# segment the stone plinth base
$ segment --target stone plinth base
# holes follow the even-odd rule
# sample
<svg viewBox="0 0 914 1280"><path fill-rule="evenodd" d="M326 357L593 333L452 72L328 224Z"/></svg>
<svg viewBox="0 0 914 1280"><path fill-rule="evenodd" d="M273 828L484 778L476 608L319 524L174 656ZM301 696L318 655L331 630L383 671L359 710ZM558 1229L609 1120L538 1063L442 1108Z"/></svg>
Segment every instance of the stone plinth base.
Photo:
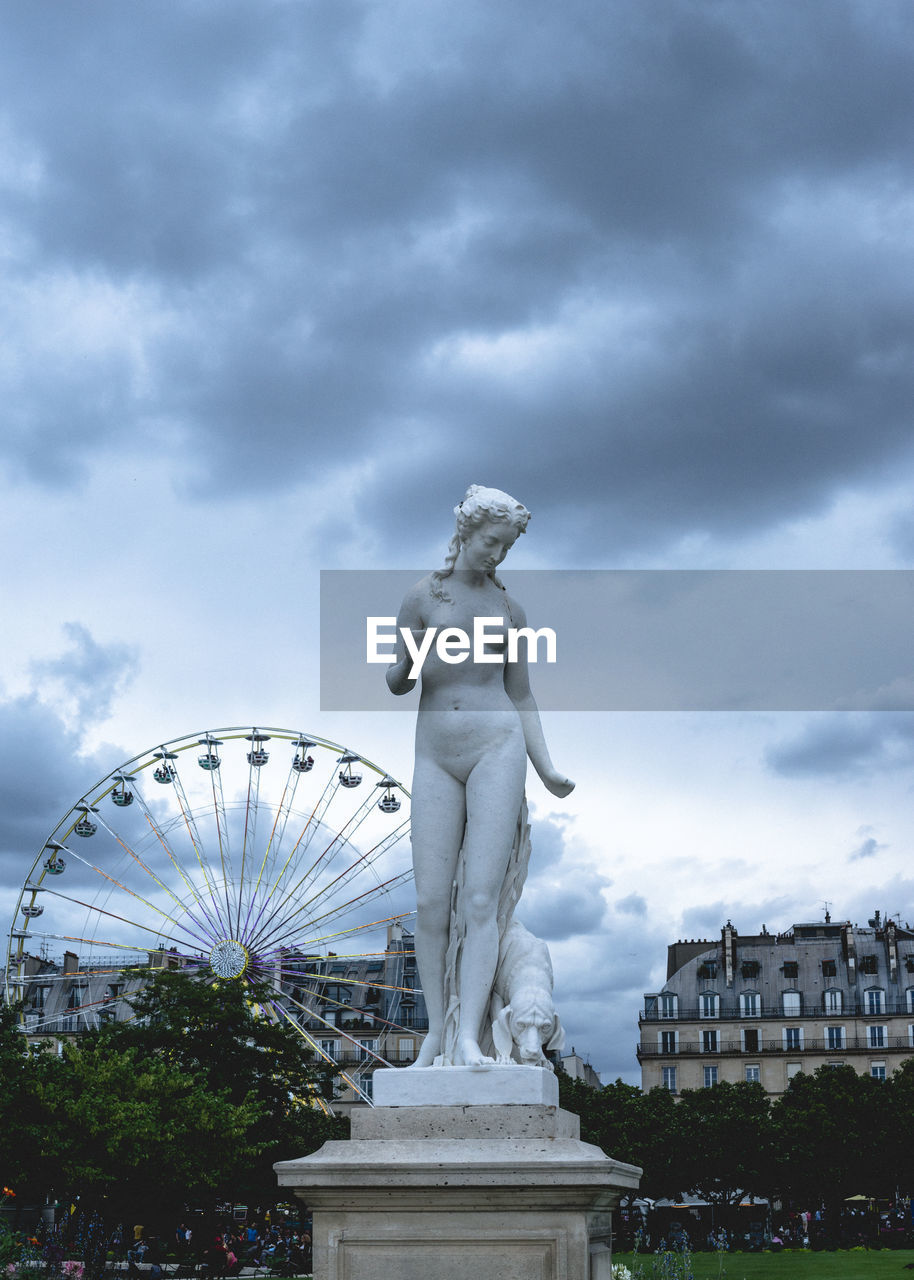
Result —
<svg viewBox="0 0 914 1280"><path fill-rule="evenodd" d="M558 1082L554 1071L534 1066L492 1064L479 1068L461 1066L400 1069L384 1068L375 1071L373 1077L373 1097L376 1107L427 1106L457 1106L503 1104L536 1104L558 1106Z"/></svg>
<svg viewBox="0 0 914 1280"><path fill-rule="evenodd" d="M352 1138L347 1142L331 1142L309 1157L275 1165L280 1185L294 1192L313 1212L314 1280L534 1280L595 1280L607 1274L611 1212L623 1194L637 1188L641 1170L613 1160L596 1147L580 1142L578 1117L542 1102L486 1105L377 1106L352 1115Z"/></svg>

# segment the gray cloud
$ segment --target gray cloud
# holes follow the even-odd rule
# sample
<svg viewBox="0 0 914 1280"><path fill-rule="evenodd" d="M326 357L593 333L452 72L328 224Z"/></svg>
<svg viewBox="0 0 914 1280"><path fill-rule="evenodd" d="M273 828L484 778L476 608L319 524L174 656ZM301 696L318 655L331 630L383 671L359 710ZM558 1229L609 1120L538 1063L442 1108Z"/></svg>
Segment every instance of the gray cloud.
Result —
<svg viewBox="0 0 914 1280"><path fill-rule="evenodd" d="M890 771L910 768L914 760L914 714L885 712L865 714L845 713L815 717L799 734L769 749L766 755L767 766L775 773L785 777L840 777L863 776L876 771Z"/></svg>
<svg viewBox="0 0 914 1280"><path fill-rule="evenodd" d="M4 766L0 773L0 865L3 885L9 890L24 883L30 867L43 848L47 837L72 806L128 752L106 745L93 752L85 752L80 730L68 728L55 711L31 695L0 702L0 724L4 741L14 746L5 755Z"/></svg>
<svg viewBox="0 0 914 1280"><path fill-rule="evenodd" d="M31 668L33 680L42 691L51 695L60 707L69 709L80 722L99 722L107 717L115 701L133 678L138 660L135 648L123 643L99 644L82 623L68 622L62 628L71 646L59 657L33 662Z"/></svg>
<svg viewBox="0 0 914 1280"><path fill-rule="evenodd" d="M848 860L852 862L875 857L879 853L885 850L888 846L877 841L874 837L870 836L862 841L848 856Z"/></svg>
<svg viewBox="0 0 914 1280"><path fill-rule="evenodd" d="M597 873L585 868L579 868L574 871L563 873L563 881L539 877L528 881L517 915L532 933L547 940L558 940L589 934L599 928L605 915L606 905L599 890L610 882ZM573 883L564 883L566 877Z"/></svg>
<svg viewBox="0 0 914 1280"><path fill-rule="evenodd" d="M81 15L18 9L6 33L8 147L20 159L6 226L23 290L6 303L12 331L23 333L19 376L7 375L16 426L7 444L19 468L54 485L111 441L164 442L186 491L202 498L230 489L275 489L318 475L330 480L349 460L367 464L361 513L393 547L402 539L404 505L428 538L466 483L454 460L517 491L544 521L552 514L567 554L593 558L697 530L748 531L826 503L835 486L908 464L913 300L902 232L912 45L899 3L771 3L764 10L692 3L640 8L582 0L530 23L524 6L396 9L380 24L374 6L351 2L327 8L229 3L212 12L187 3L129 13L109 2ZM397 457L397 509L378 491L377 467ZM77 331L37 353L36 332L59 332L66 316ZM98 313L119 313L119 324L99 332Z"/></svg>
<svg viewBox="0 0 914 1280"><path fill-rule="evenodd" d="M647 913L647 901L641 894L634 892L625 897L616 901L614 905L615 911L625 914L638 917L644 917Z"/></svg>

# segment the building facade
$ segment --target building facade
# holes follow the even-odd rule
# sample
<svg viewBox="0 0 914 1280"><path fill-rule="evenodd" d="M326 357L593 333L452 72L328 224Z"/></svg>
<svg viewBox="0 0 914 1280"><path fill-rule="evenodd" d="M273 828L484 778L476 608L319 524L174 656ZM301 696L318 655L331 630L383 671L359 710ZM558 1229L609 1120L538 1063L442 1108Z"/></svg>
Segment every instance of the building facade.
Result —
<svg viewBox="0 0 914 1280"><path fill-rule="evenodd" d="M418 982L412 935L396 922L388 926L385 951L358 957L309 954L285 948L277 957L274 980L275 1000L302 1031L319 1061L339 1064L336 1083L343 1111L349 1103L372 1098L372 1073L378 1065L407 1065L414 1061L428 1024L425 1004ZM134 1016L129 1002L148 981L150 972L165 966L180 967L182 961L165 953L150 953L147 965L137 970L136 956L88 958L81 963L75 953L65 952L61 959L27 955L18 971L15 996L23 1001L22 1029L30 1040L52 1044L59 1052L62 1044L108 1021L121 1021Z"/></svg>
<svg viewBox="0 0 914 1280"><path fill-rule="evenodd" d="M866 928L832 921L827 914L823 923L796 924L782 934L741 935L729 921L722 929L720 940L679 941L668 947L667 980L661 992L648 993L639 1020L639 1057L644 1091L660 1085L674 1093L727 1081L758 1081L771 1096L783 1093L793 1075L827 1065L850 1064L859 1072L883 1079L914 1054L914 929L876 913Z"/></svg>

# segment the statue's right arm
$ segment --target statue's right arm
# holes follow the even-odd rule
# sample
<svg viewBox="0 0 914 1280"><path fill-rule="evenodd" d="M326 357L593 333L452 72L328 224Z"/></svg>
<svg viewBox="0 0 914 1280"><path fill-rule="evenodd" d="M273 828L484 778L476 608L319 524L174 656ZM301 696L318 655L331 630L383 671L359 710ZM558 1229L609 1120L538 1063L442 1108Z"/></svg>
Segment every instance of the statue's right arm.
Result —
<svg viewBox="0 0 914 1280"><path fill-rule="evenodd" d="M423 584L419 583L408 592L403 601L397 619L396 656L394 663L387 668L386 677L390 691L398 696L411 692L418 681L409 677L412 660L407 650L401 627L420 632L425 630L422 603L425 594L422 588Z"/></svg>

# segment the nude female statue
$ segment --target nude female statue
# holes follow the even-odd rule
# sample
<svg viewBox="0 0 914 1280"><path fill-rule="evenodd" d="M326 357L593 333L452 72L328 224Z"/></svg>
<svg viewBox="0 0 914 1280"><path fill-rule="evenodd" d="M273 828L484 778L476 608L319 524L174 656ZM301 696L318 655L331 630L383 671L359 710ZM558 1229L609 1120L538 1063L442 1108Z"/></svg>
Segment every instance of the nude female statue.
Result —
<svg viewBox="0 0 914 1280"><path fill-rule="evenodd" d="M507 663L504 655L499 663L466 662L448 664L431 651L422 668L420 704L417 719L411 826L417 909L415 942L418 967L429 1015L429 1029L415 1067L431 1067L442 1049L445 1014L444 980L451 914L451 893L463 849L463 908L466 930L459 961L459 1020L454 1065L478 1066L493 1061L480 1048L481 1025L491 992L499 954L498 900L513 845L524 794L527 755L547 789L559 798L568 795L575 785L552 765L529 682L523 645L516 662ZM397 621L398 649L386 678L393 694L405 694L417 683L409 677L411 662L399 628L410 628L418 640L427 627L458 627L472 636L474 617L503 617L507 626L527 626L523 608L507 594L494 572L529 521L530 512L503 491L473 485L455 511L458 523L443 569L426 576L406 594Z"/></svg>

